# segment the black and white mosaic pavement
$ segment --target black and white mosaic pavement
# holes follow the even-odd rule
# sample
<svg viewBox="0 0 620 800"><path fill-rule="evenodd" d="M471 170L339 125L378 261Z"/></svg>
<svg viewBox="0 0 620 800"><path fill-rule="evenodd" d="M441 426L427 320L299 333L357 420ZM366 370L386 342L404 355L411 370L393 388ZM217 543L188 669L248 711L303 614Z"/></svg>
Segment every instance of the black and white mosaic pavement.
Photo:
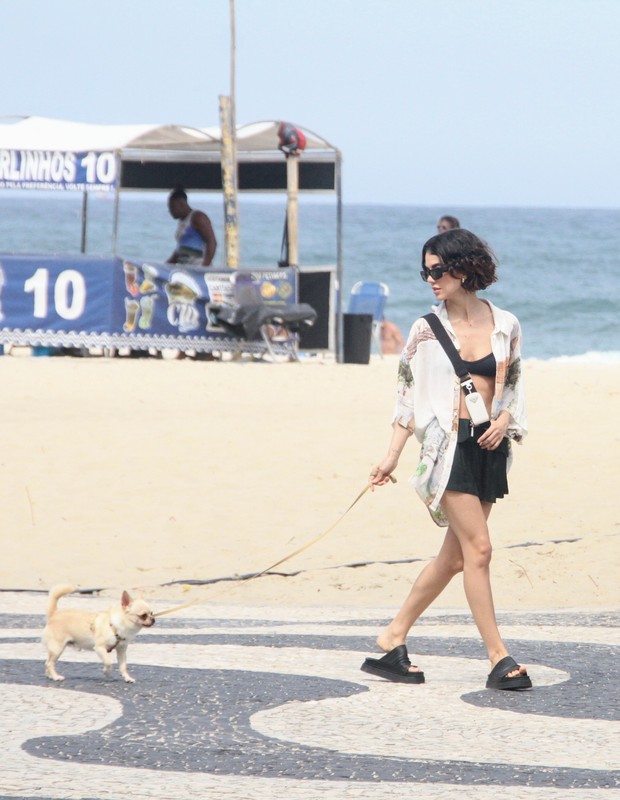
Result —
<svg viewBox="0 0 620 800"><path fill-rule="evenodd" d="M231 615L210 609L161 619L151 631L142 633L129 648L129 665L136 684L124 684L117 671L106 681L94 653L64 655L59 666L66 679L61 685L45 680L40 632L45 618L33 610L44 598L19 598L12 613L10 598L4 596L0 613L0 725L5 741L5 757L0 764L0 798L182 797L191 791L207 797L364 797L379 785L392 797L452 797L469 785L482 798L501 785L503 797L620 797L620 694L615 666L620 652L620 613L501 614L502 630L514 656L527 664L536 686L528 692L493 692L483 689L488 669L475 628L467 614L436 614L422 620L409 644L428 679L424 686L392 684L358 671L364 657L373 653L374 635L386 619L339 609L269 612L235 608Z"/></svg>

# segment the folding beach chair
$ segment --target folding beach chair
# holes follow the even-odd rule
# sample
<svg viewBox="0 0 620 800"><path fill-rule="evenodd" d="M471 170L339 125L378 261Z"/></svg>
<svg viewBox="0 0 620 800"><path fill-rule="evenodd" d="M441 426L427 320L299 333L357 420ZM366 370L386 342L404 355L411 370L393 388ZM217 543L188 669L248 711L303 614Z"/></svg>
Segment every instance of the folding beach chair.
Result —
<svg viewBox="0 0 620 800"><path fill-rule="evenodd" d="M372 314L372 337L379 353L383 358L383 353L381 341L381 329L384 317L384 312L389 294L389 288L386 284L381 282L359 281L352 286L347 313L358 314Z"/></svg>
<svg viewBox="0 0 620 800"><path fill-rule="evenodd" d="M274 360L276 359L275 345L295 360L299 360L297 349L297 333L303 325L313 326L317 316L315 309L308 304L266 303L261 296L259 287L252 279L252 275L237 271L232 277L234 305L217 305L209 304L209 310L220 325L239 338L251 342L259 333L267 350Z"/></svg>

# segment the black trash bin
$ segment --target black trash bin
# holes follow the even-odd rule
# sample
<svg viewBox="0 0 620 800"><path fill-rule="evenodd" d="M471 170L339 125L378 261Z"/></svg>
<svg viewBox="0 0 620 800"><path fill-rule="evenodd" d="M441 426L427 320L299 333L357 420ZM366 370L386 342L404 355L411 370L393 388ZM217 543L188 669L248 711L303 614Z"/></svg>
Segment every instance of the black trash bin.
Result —
<svg viewBox="0 0 620 800"><path fill-rule="evenodd" d="M343 316L343 349L344 363L364 364L368 364L370 360L370 354L372 334L372 326L373 318L372 314L365 314L345 313Z"/></svg>

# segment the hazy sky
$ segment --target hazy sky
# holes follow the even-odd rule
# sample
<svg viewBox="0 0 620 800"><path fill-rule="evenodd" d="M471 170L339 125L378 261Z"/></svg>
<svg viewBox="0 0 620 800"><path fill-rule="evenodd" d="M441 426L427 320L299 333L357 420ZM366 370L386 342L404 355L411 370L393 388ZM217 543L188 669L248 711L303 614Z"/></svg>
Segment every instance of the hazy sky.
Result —
<svg viewBox="0 0 620 800"><path fill-rule="evenodd" d="M236 0L237 54L237 122L282 118L313 130L343 150L343 183L346 202L436 205L446 209L466 205L620 207L620 0L258 0ZM2 28L0 114L38 115L101 123L181 123L198 126L218 124L218 94L229 94L229 0L0 0L0 20Z"/></svg>

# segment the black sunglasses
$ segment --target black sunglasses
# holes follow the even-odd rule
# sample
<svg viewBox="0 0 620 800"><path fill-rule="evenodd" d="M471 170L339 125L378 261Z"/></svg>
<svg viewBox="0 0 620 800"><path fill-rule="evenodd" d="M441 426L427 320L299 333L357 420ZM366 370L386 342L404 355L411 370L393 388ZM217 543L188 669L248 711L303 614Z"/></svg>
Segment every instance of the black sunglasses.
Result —
<svg viewBox="0 0 620 800"><path fill-rule="evenodd" d="M440 279L445 273L449 271L450 267L443 265L430 268L424 267L420 272L423 281L427 282L429 277L436 281Z"/></svg>

